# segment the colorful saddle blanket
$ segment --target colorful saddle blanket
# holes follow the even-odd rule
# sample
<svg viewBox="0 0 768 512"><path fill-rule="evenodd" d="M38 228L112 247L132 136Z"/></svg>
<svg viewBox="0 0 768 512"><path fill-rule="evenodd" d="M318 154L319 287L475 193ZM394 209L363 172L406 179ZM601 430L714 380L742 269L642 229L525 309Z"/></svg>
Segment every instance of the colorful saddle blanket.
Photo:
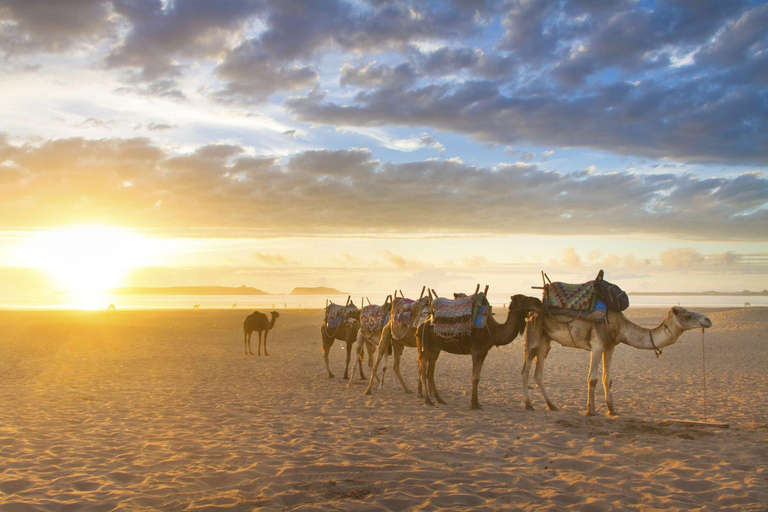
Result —
<svg viewBox="0 0 768 512"><path fill-rule="evenodd" d="M547 308L558 308L589 312L594 310L599 297L596 290L595 281L591 281L581 284L572 284L557 282L544 285L544 301Z"/></svg>
<svg viewBox="0 0 768 512"><path fill-rule="evenodd" d="M377 305L367 305L361 311L361 329L365 335L369 335L381 332L389 317L389 311L387 308Z"/></svg>
<svg viewBox="0 0 768 512"><path fill-rule="evenodd" d="M432 302L433 312L433 330L436 334L445 336L449 335L469 333L473 326L483 327L490 311L485 294L479 293L478 294L454 300L443 298L436 299Z"/></svg>
<svg viewBox="0 0 768 512"><path fill-rule="evenodd" d="M393 322L397 327L404 328L409 328L411 325L411 312L415 301L408 299L402 299L395 304L393 311Z"/></svg>
<svg viewBox="0 0 768 512"><path fill-rule="evenodd" d="M353 305L347 306L343 306L331 303L327 308L326 311L325 321L328 328L335 329L347 318L348 314L358 311L357 307Z"/></svg>
<svg viewBox="0 0 768 512"><path fill-rule="evenodd" d="M399 331L413 327L415 327L427 318L429 311L427 307L420 308L419 318L414 318L412 314L415 306L425 306L428 300L426 296L416 302L410 299L402 299L395 302L393 313L393 326Z"/></svg>

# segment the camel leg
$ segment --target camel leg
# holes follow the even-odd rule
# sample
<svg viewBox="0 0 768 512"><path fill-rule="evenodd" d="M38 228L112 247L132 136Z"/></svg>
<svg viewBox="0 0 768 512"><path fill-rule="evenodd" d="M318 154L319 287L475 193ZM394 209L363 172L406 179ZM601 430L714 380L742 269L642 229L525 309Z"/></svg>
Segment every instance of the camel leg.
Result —
<svg viewBox="0 0 768 512"><path fill-rule="evenodd" d="M322 345L322 349L324 360L328 374L329 379L335 377L330 368L329 361L329 353L334 341L334 339L327 336L321 327Z"/></svg>
<svg viewBox="0 0 768 512"><path fill-rule="evenodd" d="M536 365L534 375L534 379L538 386L550 410L557 410L557 407L552 403L547 394L544 385L544 369L546 358L550 348L551 340L547 340L545 345L540 348L536 358Z"/></svg>
<svg viewBox="0 0 768 512"><path fill-rule="evenodd" d="M383 356L386 355L388 349L391 342L391 330L386 326L382 332L382 336L377 351L376 359L371 370L371 374L368 385L364 393L371 396L371 392L375 375L379 364Z"/></svg>
<svg viewBox="0 0 768 512"><path fill-rule="evenodd" d="M472 352L472 359L473 364L472 375L472 390L471 409L482 409L482 407L479 403L478 398L478 388L482 367L488 352Z"/></svg>
<svg viewBox="0 0 768 512"><path fill-rule="evenodd" d="M257 332L258 336L258 346L257 355L260 356L261 356L261 350L262 336L262 332L260 331Z"/></svg>
<svg viewBox="0 0 768 512"><path fill-rule="evenodd" d="M603 385L605 393L606 403L609 410L609 415L619 415L613 405L612 393L611 389L612 385L612 373L611 369L613 352L615 347L609 347L603 354Z"/></svg>
<svg viewBox="0 0 768 512"><path fill-rule="evenodd" d="M597 375L599 363L603 352L603 348L594 346L591 351L590 366L588 377L588 405L587 416L592 416L596 415L595 408L595 391L597 383Z"/></svg>
<svg viewBox="0 0 768 512"><path fill-rule="evenodd" d="M348 339L345 339L344 341L346 345L346 357L345 372L343 378L344 379L348 379L349 377L348 370L351 358L352 348L353 343L350 343Z"/></svg>
<svg viewBox="0 0 768 512"><path fill-rule="evenodd" d="M369 371L373 366L374 358L376 346L372 341L366 339L365 348L367 352L368 358L368 365Z"/></svg>
<svg viewBox="0 0 768 512"><path fill-rule="evenodd" d="M418 360L419 366L419 383L418 398L424 398L425 405L433 406L434 404L431 400L430 393L431 387L429 381L429 373L430 363L432 362L431 353L423 349L423 346L419 345L416 349L420 351Z"/></svg>
<svg viewBox="0 0 768 512"><path fill-rule="evenodd" d="M403 351L404 345L399 344L394 346L393 355L394 356L393 371L397 377L402 386L404 391L408 394L412 394L412 391L409 390L400 372L400 357Z"/></svg>
<svg viewBox="0 0 768 512"><path fill-rule="evenodd" d="M439 395L434 378L434 374L436 366L436 362L438 359L441 351L437 351L431 358L430 356L429 363L427 369L427 378L431 389L434 395L437 402L441 404L447 404Z"/></svg>
<svg viewBox="0 0 768 512"><path fill-rule="evenodd" d="M367 351L368 357L368 365L369 371L372 371L377 345L373 341L366 339L365 347L365 351ZM374 374L373 378L378 381L380 380L378 375Z"/></svg>
<svg viewBox="0 0 768 512"><path fill-rule="evenodd" d="M267 356L268 356L267 349L267 341L268 331L267 329L264 333L264 355Z"/></svg>
<svg viewBox="0 0 768 512"><path fill-rule="evenodd" d="M384 389L384 382L386 374L388 368L389 356L387 353L384 353L383 358L382 372L379 387L379 389ZM393 383L394 381L394 373L393 375Z"/></svg>
<svg viewBox="0 0 768 512"><path fill-rule="evenodd" d="M526 348L524 363L522 370L522 378L524 393L525 405L525 409L531 411L535 410L532 405L529 394L529 386L528 386L530 374L530 370L532 362L534 357L530 351Z"/></svg>
<svg viewBox="0 0 768 512"><path fill-rule="evenodd" d="M365 355L365 346L366 344L364 340L360 340L360 346L355 348L357 349L355 353L356 357L356 363L359 369L360 376L360 380L366 380L363 371L363 362ZM350 379L351 381L354 377L354 374ZM359 333L358 336L362 336Z"/></svg>
<svg viewBox="0 0 768 512"><path fill-rule="evenodd" d="M363 354L360 353L365 350L362 345L364 342L362 338L362 333L358 331L357 337L353 346L352 352L354 355L352 366L352 373L349 380L347 387L350 387L355 376L356 372L358 368L358 364ZM360 364L359 369L360 367L361 379L362 377L362 367Z"/></svg>
<svg viewBox="0 0 768 512"><path fill-rule="evenodd" d="M249 351L252 356L253 354L251 350L250 352L250 343L251 333L245 333L244 344L245 354L248 355Z"/></svg>

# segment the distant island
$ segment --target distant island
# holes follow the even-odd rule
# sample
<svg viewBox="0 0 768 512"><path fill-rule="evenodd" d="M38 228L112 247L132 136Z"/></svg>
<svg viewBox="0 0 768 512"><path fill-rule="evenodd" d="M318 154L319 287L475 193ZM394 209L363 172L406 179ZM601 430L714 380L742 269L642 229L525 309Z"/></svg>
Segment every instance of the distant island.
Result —
<svg viewBox="0 0 768 512"><path fill-rule="evenodd" d="M112 293L116 295L269 295L268 293L261 290L243 285L239 287L211 286L188 286L166 287L131 287L114 289Z"/></svg>
<svg viewBox="0 0 768 512"><path fill-rule="evenodd" d="M291 295L343 295L347 293L338 290L334 288L326 287L297 287L292 290Z"/></svg>
<svg viewBox="0 0 768 512"><path fill-rule="evenodd" d="M756 291L743 290L738 292L724 292L714 291L692 292L631 292L627 295L648 296L768 296L768 290L764 290L760 292Z"/></svg>

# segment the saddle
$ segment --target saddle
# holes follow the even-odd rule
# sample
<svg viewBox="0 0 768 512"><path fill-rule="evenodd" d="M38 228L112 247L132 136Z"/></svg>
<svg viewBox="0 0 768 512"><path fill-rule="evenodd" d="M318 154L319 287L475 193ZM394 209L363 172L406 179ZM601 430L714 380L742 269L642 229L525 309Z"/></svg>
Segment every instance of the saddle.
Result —
<svg viewBox="0 0 768 512"><path fill-rule="evenodd" d="M617 286L603 280L604 271L600 270L595 280L580 284L573 284L558 282L545 283L543 287L543 303L544 311L554 315L578 316L594 321L604 320L607 310L621 311L627 308L629 304L626 294ZM548 281L548 276L543 275Z"/></svg>
<svg viewBox="0 0 768 512"><path fill-rule="evenodd" d="M343 321L345 321L350 314L359 311L359 310L354 304L345 306L343 306L332 303L326 308L325 321L328 329L337 329Z"/></svg>
<svg viewBox="0 0 768 512"><path fill-rule="evenodd" d="M362 308L360 315L360 319L361 329L364 335L368 337L376 333L379 333L387 322L390 314L388 305L386 303L385 306L373 305L369 305Z"/></svg>
<svg viewBox="0 0 768 512"><path fill-rule="evenodd" d="M426 296L416 301L404 298L395 301L392 310L392 316L393 326L400 331L406 330L416 326L426 319L429 313L427 308L423 308L418 318L413 318L412 314L415 304L425 305L428 299Z"/></svg>
<svg viewBox="0 0 768 512"><path fill-rule="evenodd" d="M492 312L485 293L477 293L470 296L455 299L439 298L433 300L432 305L433 333L442 336L451 336L470 333L473 328L484 328L488 317Z"/></svg>

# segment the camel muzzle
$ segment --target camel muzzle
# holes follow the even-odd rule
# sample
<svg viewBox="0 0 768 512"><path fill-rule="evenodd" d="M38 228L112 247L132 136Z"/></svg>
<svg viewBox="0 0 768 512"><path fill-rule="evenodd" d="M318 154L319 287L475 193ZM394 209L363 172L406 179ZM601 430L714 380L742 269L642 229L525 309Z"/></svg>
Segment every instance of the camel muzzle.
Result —
<svg viewBox="0 0 768 512"><path fill-rule="evenodd" d="M708 317L704 317L700 322L702 328L708 328L712 326L712 322L711 321Z"/></svg>

